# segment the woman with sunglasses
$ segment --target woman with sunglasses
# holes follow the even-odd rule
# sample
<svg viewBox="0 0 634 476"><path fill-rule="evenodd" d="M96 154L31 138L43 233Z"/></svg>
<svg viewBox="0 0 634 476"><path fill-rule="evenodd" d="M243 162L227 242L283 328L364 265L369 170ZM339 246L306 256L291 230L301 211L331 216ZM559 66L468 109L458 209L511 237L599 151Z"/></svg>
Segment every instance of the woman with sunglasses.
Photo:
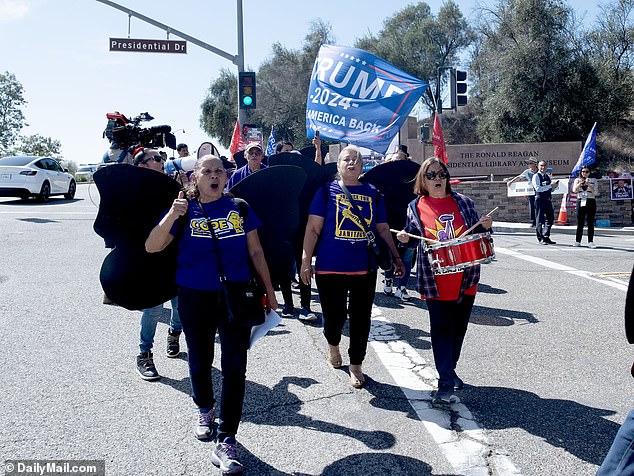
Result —
<svg viewBox="0 0 634 476"><path fill-rule="evenodd" d="M143 380L150 381L158 380L160 376L154 364L152 351L158 323L163 312L163 303L151 308L143 309L140 322L139 353L136 358L136 366L138 374ZM178 310L178 298L174 297L171 301L171 311L169 327L167 335L167 346L166 355L170 358L175 358L179 356L180 352L179 338L182 331L182 326ZM160 173L165 173L164 168L165 159L157 149L138 146L133 151L132 155L134 165Z"/></svg>
<svg viewBox="0 0 634 476"><path fill-rule="evenodd" d="M580 176L575 179L572 190L577 194L577 203L576 208L577 220L576 239L574 246L579 248L582 239L584 224L587 220L588 233L587 231L588 248L597 248L593 241L594 233L594 224L597 206L595 196L597 189L597 180L591 177L589 167L585 166L580 170Z"/></svg>
<svg viewBox="0 0 634 476"><path fill-rule="evenodd" d="M438 388L435 399L437 402L450 403L455 390L461 390L465 385L456 374L455 370L461 351L477 289L480 275L480 265L475 265L457 273L435 275L421 241L416 240L420 247L417 256L417 290L426 301L430 319L430 334L435 365L439 375ZM474 202L470 198L451 190L449 171L443 162L435 158L428 158L423 163L415 179L414 192L420 196L408 204L406 228L397 234L397 239L404 244L411 240L407 233L438 241L447 241L457 238L466 230L476 225L473 233L487 232L492 227L492 218L487 216L479 218Z"/></svg>

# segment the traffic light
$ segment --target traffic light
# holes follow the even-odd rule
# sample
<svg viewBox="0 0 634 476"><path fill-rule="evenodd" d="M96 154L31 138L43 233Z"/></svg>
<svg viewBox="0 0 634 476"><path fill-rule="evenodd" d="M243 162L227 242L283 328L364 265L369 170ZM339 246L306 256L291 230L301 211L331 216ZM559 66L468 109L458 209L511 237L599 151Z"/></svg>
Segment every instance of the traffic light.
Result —
<svg viewBox="0 0 634 476"><path fill-rule="evenodd" d="M467 106L467 72L465 71L455 70L455 106Z"/></svg>
<svg viewBox="0 0 634 476"><path fill-rule="evenodd" d="M255 72L239 72L239 109L256 109L256 85Z"/></svg>

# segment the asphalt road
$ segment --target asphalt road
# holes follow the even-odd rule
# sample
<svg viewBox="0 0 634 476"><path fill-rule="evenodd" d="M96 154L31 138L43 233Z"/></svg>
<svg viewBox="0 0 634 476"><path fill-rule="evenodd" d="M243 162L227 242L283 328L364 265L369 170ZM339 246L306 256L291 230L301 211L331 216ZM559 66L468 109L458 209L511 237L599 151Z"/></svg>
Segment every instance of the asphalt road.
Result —
<svg viewBox="0 0 634 476"><path fill-rule="evenodd" d="M634 380L628 375L633 356L623 332L624 297L633 262L634 236L603 231L595 240L599 249L572 248L573 236L553 233L557 246L539 246L530 230L496 233L496 261L482 267L482 278L458 372L468 385L455 405L432 406L430 393L435 383L426 306L418 298L407 304L377 293L369 354L364 367L369 384L360 391L348 386L346 355L342 371L329 368L320 322L311 325L289 318L251 349L244 417L238 435L247 475L276 475L594 475L631 405ZM95 187L80 183L75 201L53 198L46 204L0 198L0 346L1 379L0 464L7 459L105 459L107 475L190 475L217 474L208 457L213 445L195 440L192 433L196 412L190 396L185 352L178 360L163 355L169 314L167 308L157 331L155 361L162 378L159 382L143 382L135 372L140 313L103 305L98 273L107 251L92 229L98 198Z"/></svg>

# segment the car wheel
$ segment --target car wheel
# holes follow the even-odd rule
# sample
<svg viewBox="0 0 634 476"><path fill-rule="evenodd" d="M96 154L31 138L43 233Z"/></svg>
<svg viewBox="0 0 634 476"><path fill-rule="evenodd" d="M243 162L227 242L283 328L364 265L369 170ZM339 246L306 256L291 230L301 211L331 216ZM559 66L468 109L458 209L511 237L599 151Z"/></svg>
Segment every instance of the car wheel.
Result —
<svg viewBox="0 0 634 476"><path fill-rule="evenodd" d="M49 200L50 194L50 186L48 182L44 182L42 185L41 190L38 196L39 201L43 202L47 202Z"/></svg>
<svg viewBox="0 0 634 476"><path fill-rule="evenodd" d="M64 196L66 199L70 199L69 200L74 198L76 191L76 184L74 180L71 180L68 191Z"/></svg>

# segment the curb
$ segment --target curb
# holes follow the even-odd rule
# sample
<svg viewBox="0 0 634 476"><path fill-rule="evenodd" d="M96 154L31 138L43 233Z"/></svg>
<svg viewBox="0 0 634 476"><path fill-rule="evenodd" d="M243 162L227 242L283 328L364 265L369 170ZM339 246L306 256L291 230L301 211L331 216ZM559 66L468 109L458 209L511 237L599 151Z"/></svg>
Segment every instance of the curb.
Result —
<svg viewBox="0 0 634 476"><path fill-rule="evenodd" d="M522 233L534 235L535 233L535 228L526 223L494 222L493 229L494 233ZM634 236L634 226L630 227L623 227L619 228L613 227L595 227L595 236ZM576 225L553 225L551 232L552 234L575 235L576 231ZM586 236L587 228L584 228L584 236Z"/></svg>

